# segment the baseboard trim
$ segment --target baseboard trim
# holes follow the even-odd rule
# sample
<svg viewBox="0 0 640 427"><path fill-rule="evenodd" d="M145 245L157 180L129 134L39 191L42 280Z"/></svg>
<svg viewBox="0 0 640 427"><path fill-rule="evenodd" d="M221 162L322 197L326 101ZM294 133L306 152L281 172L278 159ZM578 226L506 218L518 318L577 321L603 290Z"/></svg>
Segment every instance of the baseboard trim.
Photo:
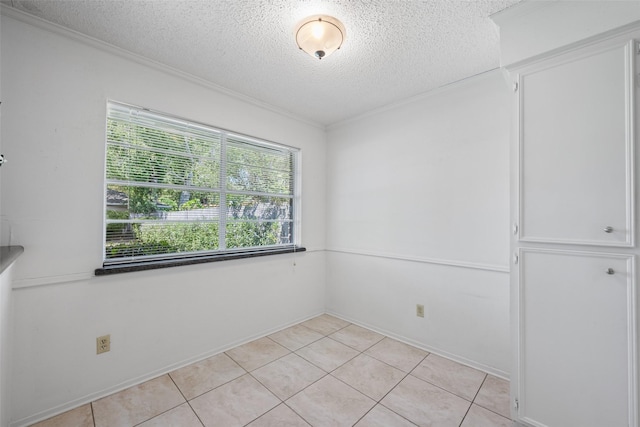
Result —
<svg viewBox="0 0 640 427"><path fill-rule="evenodd" d="M25 427L50 418L81 406L159 377L186 366L193 364L222 353L233 348L272 334L310 319L319 316L325 312L321 311L310 316L306 316L279 326L265 330L257 334L237 340L233 342L198 355L167 366L107 388L73 400L64 404L42 411L30 416L11 422L8 427Z"/></svg>
<svg viewBox="0 0 640 427"><path fill-rule="evenodd" d="M379 333L396 340L420 349L446 358L497 377L509 381L510 379L510 373L495 368L440 349L436 347L432 347L382 328L354 319L332 311L328 311L325 313L362 327Z"/></svg>
<svg viewBox="0 0 640 427"><path fill-rule="evenodd" d="M10 423L8 427L25 427L50 418L89 403L151 380L186 366L193 364L254 340L262 338L325 313L384 335L404 343L434 354L441 356L508 381L509 373L491 367L448 352L438 348L424 345L424 344L382 328L330 311L321 311L316 313L261 332L257 334L237 340L224 346L219 347L198 355L150 372L132 379L71 401Z"/></svg>

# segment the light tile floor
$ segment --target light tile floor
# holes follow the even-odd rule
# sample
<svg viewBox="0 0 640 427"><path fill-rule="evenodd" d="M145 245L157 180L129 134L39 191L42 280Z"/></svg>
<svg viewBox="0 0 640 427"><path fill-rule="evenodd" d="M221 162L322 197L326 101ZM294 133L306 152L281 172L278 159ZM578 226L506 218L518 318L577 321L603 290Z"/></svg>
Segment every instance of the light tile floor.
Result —
<svg viewBox="0 0 640 427"><path fill-rule="evenodd" d="M339 426L380 427L437 426L446 427L511 427L509 416L509 385L506 381L397 341L329 315L322 315L284 330L246 344L36 424L37 427L202 427L221 426L280 427Z"/></svg>

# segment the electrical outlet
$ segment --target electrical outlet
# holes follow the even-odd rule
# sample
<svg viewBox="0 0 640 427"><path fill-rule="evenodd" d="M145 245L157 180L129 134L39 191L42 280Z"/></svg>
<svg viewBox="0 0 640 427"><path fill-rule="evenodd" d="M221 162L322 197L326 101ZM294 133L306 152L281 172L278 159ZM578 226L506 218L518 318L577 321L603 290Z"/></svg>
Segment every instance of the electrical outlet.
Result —
<svg viewBox="0 0 640 427"><path fill-rule="evenodd" d="M96 339L96 342L97 354L105 353L110 351L110 335L104 335L106 336L101 336Z"/></svg>
<svg viewBox="0 0 640 427"><path fill-rule="evenodd" d="M416 316L424 318L424 305L418 304L416 306Z"/></svg>

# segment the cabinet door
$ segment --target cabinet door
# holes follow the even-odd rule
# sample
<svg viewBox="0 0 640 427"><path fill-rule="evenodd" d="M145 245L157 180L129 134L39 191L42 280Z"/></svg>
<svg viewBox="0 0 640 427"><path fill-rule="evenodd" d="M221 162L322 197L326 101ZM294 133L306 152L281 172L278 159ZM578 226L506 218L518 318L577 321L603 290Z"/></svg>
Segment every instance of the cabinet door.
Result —
<svg viewBox="0 0 640 427"><path fill-rule="evenodd" d="M621 255L528 249L521 249L519 267L520 281L518 300L519 332L517 395L519 402L518 419L531 425L551 427L625 427L636 425L633 410L637 385L634 379L635 354L632 348L635 319L634 266L634 255Z"/></svg>
<svg viewBox="0 0 640 427"><path fill-rule="evenodd" d="M633 246L633 117L633 42L611 46L595 48L547 60L519 73L519 202L520 240L612 246Z"/></svg>

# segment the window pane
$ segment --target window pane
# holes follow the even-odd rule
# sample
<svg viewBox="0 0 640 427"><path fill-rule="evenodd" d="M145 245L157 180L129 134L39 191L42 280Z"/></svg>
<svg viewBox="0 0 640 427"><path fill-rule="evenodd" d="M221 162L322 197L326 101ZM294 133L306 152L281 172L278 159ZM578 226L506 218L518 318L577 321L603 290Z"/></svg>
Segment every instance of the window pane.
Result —
<svg viewBox="0 0 640 427"><path fill-rule="evenodd" d="M288 220L292 219L292 198L243 195L227 195L227 217L231 219L268 220Z"/></svg>
<svg viewBox="0 0 640 427"><path fill-rule="evenodd" d="M243 195L227 195L227 216L229 221L226 228L226 246L230 249L237 248L287 244L292 243L291 231L292 203L292 198Z"/></svg>
<svg viewBox="0 0 640 427"><path fill-rule="evenodd" d="M198 251L218 250L219 194L215 193L181 191L169 189L108 185L107 194L105 259L134 257Z"/></svg>
<svg viewBox="0 0 640 427"><path fill-rule="evenodd" d="M107 150L107 179L131 182L135 182L217 188L219 184L219 163L211 158L178 155L153 151L143 148L126 147L117 145L108 145Z"/></svg>
<svg viewBox="0 0 640 427"><path fill-rule="evenodd" d="M112 143L123 143L150 148L163 151L171 151L188 155L203 156L218 156L220 143L220 133L213 129L171 119L167 117L151 117L150 113L145 114L139 111L133 111L125 107L119 107L114 104L110 106L109 119L107 125L107 140ZM118 111L118 108L125 108L126 111Z"/></svg>
<svg viewBox="0 0 640 427"><path fill-rule="evenodd" d="M177 256L230 249L286 245L293 245L294 201L295 154L297 150L271 143L229 133L221 130L143 109L110 102L108 106L106 151L105 238L105 264L116 264L140 259L171 258L171 253Z"/></svg>
<svg viewBox="0 0 640 427"><path fill-rule="evenodd" d="M216 250L218 246L218 222L202 223L187 223L140 223L126 224L126 235L119 239L107 238L105 255L105 259L118 258L124 258L203 251ZM123 224L107 224L107 233L109 233L109 226L124 225Z"/></svg>
<svg viewBox="0 0 640 427"><path fill-rule="evenodd" d="M239 140L229 139L227 149L227 190L246 191L293 195L292 178L293 180L292 153L262 147L258 147Z"/></svg>
<svg viewBox="0 0 640 427"><path fill-rule="evenodd" d="M107 223L111 220L157 220L174 221L197 220L219 220L219 192L201 192L152 187L123 186L112 184L107 185L106 201ZM124 212L124 216L112 214L114 212Z"/></svg>
<svg viewBox="0 0 640 427"><path fill-rule="evenodd" d="M226 230L226 246L230 249L286 244L291 243L291 232L290 234L291 223L287 222L283 223L278 221L262 221L258 222L252 221L235 221L227 223Z"/></svg>

